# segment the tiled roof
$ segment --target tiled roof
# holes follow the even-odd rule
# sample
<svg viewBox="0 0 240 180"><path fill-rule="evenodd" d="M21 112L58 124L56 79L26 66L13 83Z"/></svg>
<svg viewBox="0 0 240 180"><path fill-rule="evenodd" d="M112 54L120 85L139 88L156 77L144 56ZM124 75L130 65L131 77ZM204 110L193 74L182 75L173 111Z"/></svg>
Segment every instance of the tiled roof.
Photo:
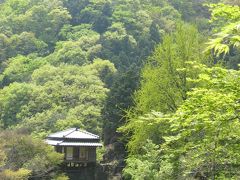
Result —
<svg viewBox="0 0 240 180"><path fill-rule="evenodd" d="M97 135L90 133L86 131L81 130L77 128L72 128L70 129L69 129L51 134L47 137L46 142L48 144L54 146L91 146L95 147L102 146L102 145L103 144L99 143L100 139Z"/></svg>
<svg viewBox="0 0 240 180"><path fill-rule="evenodd" d="M62 131L52 134L49 135L48 138L56 138L73 139L99 139L99 136L88 132L86 131L81 130L77 128L72 128Z"/></svg>
<svg viewBox="0 0 240 180"><path fill-rule="evenodd" d="M91 146L94 147L99 147L103 145L101 143L87 142L68 142L53 140L46 140L46 143L50 145L57 146L83 146L87 147L85 146L89 147Z"/></svg>

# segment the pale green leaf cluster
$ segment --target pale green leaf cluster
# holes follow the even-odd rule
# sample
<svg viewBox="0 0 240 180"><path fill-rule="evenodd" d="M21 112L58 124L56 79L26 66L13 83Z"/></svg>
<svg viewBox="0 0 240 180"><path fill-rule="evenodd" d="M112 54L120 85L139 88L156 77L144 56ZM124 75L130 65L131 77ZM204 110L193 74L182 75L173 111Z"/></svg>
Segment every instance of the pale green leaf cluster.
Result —
<svg viewBox="0 0 240 180"><path fill-rule="evenodd" d="M237 5L230 5L224 4L218 3L220 4L213 4L209 6L212 13L211 22L215 27L217 33L215 35L214 33L214 38L209 40L208 44L207 51L212 50L213 50L216 55L219 56L223 54L228 54L231 48L238 48L240 45L240 7Z"/></svg>

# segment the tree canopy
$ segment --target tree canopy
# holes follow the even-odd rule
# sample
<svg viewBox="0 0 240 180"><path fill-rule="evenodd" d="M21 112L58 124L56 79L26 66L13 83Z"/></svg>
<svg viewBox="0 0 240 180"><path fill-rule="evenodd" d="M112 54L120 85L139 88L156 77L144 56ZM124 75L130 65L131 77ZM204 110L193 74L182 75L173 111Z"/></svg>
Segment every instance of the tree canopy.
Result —
<svg viewBox="0 0 240 180"><path fill-rule="evenodd" d="M239 97L240 21L239 0L94 0L0 0L0 169L0 179L32 179L36 178L59 179L69 179L57 167L62 161L62 156L42 142L48 134L72 127L77 127L101 135L105 147L104 163L110 164L113 175L126 165L123 171L124 179L239 179L239 130Z"/></svg>

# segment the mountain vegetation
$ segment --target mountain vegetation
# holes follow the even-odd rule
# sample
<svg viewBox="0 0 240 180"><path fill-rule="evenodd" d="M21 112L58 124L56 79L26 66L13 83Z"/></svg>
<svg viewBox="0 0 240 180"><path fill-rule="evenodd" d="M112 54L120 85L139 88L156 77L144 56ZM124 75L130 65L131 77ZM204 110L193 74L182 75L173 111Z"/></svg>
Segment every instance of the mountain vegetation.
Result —
<svg viewBox="0 0 240 180"><path fill-rule="evenodd" d="M239 147L240 133L240 74L239 70L240 58L240 5L239 0L42 0L0 0L0 179L12 180L43 179L67 180L68 178L59 167L64 157L43 142L48 134L72 127L77 127L101 135L105 147L104 162L124 168L121 175L126 179L147 180L170 179L239 179L240 159Z"/></svg>

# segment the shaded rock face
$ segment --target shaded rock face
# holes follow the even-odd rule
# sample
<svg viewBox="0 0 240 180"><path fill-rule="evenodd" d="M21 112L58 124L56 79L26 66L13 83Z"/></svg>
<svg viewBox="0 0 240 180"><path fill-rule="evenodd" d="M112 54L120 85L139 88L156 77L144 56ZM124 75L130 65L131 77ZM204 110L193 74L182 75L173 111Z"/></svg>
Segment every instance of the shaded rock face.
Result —
<svg viewBox="0 0 240 180"><path fill-rule="evenodd" d="M101 165L103 167L103 171L107 173L108 175L108 179L118 180L122 179L122 171L125 166L125 158L127 155L124 143L120 142L118 138L116 138L115 141L112 141L111 144L107 145L106 148L106 152L103 157L103 161Z"/></svg>

